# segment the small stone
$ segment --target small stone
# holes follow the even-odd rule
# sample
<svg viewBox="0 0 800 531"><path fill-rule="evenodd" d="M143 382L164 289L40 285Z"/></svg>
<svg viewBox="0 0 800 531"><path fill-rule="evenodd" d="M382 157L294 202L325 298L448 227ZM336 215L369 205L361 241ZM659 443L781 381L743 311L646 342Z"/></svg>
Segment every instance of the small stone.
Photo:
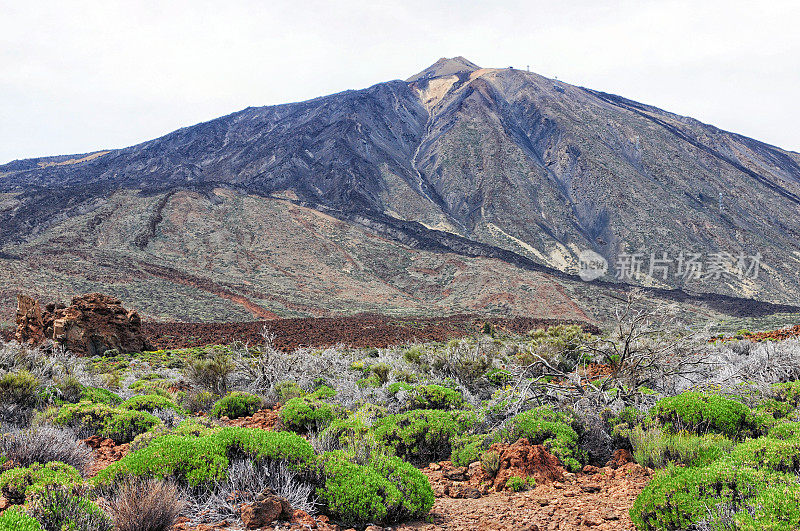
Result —
<svg viewBox="0 0 800 531"><path fill-rule="evenodd" d="M441 470L442 466L437 463L430 463L429 465L429 469L433 471L437 471Z"/></svg>

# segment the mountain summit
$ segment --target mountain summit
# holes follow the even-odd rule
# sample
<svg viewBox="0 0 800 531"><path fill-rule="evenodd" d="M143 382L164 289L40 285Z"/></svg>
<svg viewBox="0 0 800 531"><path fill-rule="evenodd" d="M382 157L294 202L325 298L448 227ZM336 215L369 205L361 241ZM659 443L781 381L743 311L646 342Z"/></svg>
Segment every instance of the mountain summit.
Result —
<svg viewBox="0 0 800 531"><path fill-rule="evenodd" d="M407 79L406 82L414 82L419 80L467 73L471 73L481 68L462 56L452 58L441 58L432 65L419 73Z"/></svg>
<svg viewBox="0 0 800 531"><path fill-rule="evenodd" d="M441 60L414 76L298 103L247 109L125 149L16 161L0 167L0 312L9 312L18 288L44 296L92 289L119 296L153 317L210 320L365 311L408 313L492 311L582 318L591 313L601 283L584 284L575 276L586 251L610 264L598 282L640 284L682 299L685 292L800 304L800 155L624 98L509 68L481 68L462 57ZM747 263L748 275L734 275L739 257L762 257L760 272ZM689 257L706 269L686 270Z"/></svg>

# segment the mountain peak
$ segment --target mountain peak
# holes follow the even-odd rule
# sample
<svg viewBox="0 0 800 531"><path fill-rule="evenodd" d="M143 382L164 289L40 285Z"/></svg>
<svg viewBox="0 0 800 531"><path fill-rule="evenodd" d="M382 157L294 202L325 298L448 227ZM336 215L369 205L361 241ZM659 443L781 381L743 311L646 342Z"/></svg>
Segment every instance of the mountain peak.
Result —
<svg viewBox="0 0 800 531"><path fill-rule="evenodd" d="M412 82L420 80L452 75L467 72L472 72L481 68L462 56L450 58L443 57L427 68L406 80L408 82Z"/></svg>

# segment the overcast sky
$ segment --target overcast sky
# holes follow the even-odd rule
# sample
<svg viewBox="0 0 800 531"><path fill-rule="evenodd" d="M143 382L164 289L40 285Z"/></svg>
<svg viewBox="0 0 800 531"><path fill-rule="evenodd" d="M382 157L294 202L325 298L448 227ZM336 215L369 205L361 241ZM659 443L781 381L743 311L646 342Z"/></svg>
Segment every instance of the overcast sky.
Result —
<svg viewBox="0 0 800 531"><path fill-rule="evenodd" d="M0 0L0 164L17 158L84 152L127 146L246 107L297 101L412 75L442 57L462 55L484 67L529 67L540 74L648 103L795 151L800 151L800 3L795 0L759 2L723 1L486 1L422 1L339 0L335 2L273 1L76 1Z"/></svg>

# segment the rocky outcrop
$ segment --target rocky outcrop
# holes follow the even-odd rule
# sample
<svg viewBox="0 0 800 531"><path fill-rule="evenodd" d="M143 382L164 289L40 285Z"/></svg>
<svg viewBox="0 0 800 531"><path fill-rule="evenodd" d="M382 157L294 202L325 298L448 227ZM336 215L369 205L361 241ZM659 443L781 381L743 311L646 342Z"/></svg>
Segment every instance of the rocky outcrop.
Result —
<svg viewBox="0 0 800 531"><path fill-rule="evenodd" d="M240 517L244 525L245 529L259 529L264 527L279 519L287 520L293 517L293 511L287 499L276 495L271 489L267 488L262 492L257 495L255 501L251 503L243 505L240 511Z"/></svg>
<svg viewBox="0 0 800 531"><path fill-rule="evenodd" d="M141 330L141 319L136 311L124 309L120 300L111 296L98 293L92 293L73 298L71 306L48 304L43 311L39 301L25 295L18 295L17 324L15 337L18 341L34 345L48 339L52 340L75 354L92 356L115 349L122 353L142 351L147 346Z"/></svg>
<svg viewBox="0 0 800 531"><path fill-rule="evenodd" d="M37 344L45 340L44 329L43 312L38 300L23 294L18 294L17 299L16 326L15 339L21 343L33 344Z"/></svg>

